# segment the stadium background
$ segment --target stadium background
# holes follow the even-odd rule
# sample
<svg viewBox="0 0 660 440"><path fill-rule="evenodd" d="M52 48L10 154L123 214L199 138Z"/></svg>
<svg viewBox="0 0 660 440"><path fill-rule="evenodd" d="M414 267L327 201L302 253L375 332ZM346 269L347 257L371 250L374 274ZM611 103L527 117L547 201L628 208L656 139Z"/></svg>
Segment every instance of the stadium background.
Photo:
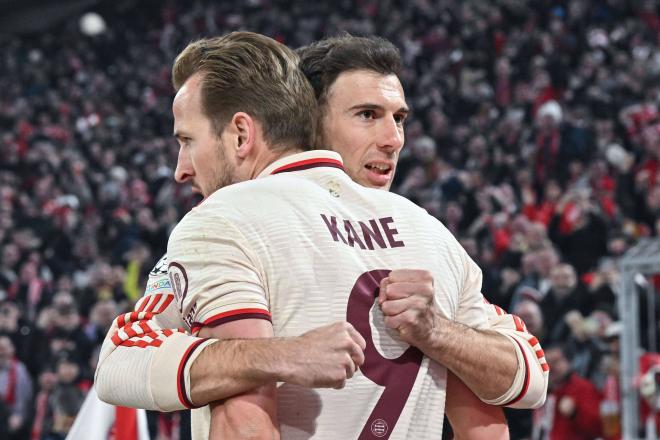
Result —
<svg viewBox="0 0 660 440"><path fill-rule="evenodd" d="M590 0L545 1L373 0L324 2L264 0L191 2L121 0L112 2L0 0L0 332L9 336L32 385L7 386L12 363L5 343L0 349L0 439L62 439L90 385L98 349L111 320L141 295L148 271L164 251L171 228L197 200L189 189L175 185L172 178L178 150L172 135L170 68L176 53L194 38L245 29L267 34L294 48L342 31L383 36L400 48L405 66L402 79L412 111L393 190L419 203L449 227L484 271L483 293L491 302L520 315L545 346L561 342L577 373L592 382L601 394L598 408L610 408L619 397L611 391L619 370L618 352L612 350L619 330L616 301L619 290L617 259L642 237L657 237L660 226L660 18L658 1ZM152 438L185 438L185 415L150 415ZM543 420L542 413L509 412L512 438L526 438ZM658 326L640 316L642 346L648 350ZM79 22L83 12L98 12L104 22ZM11 413L23 416L19 424Z"/></svg>

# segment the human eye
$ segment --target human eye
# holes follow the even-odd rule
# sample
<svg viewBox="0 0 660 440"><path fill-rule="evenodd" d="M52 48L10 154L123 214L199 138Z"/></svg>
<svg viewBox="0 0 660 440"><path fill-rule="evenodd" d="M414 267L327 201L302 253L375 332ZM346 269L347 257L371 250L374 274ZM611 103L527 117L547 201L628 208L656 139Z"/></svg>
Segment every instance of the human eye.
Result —
<svg viewBox="0 0 660 440"><path fill-rule="evenodd" d="M376 115L374 110L370 110L369 109L365 110L361 110L357 115L362 119L375 119Z"/></svg>
<svg viewBox="0 0 660 440"><path fill-rule="evenodd" d="M395 122L399 125L403 125L407 117L407 114L401 113L396 113L398 114L394 114L394 118Z"/></svg>
<svg viewBox="0 0 660 440"><path fill-rule="evenodd" d="M191 138L184 136L179 136L177 139L179 143L179 144L182 148L186 148L190 146L191 140Z"/></svg>

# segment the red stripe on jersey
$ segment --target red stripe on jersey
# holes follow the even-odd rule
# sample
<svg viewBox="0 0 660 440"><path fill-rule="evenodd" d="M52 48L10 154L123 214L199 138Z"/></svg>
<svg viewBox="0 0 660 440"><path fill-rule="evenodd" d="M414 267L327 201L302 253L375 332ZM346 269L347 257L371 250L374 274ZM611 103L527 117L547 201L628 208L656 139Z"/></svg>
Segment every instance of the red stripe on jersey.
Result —
<svg viewBox="0 0 660 440"><path fill-rule="evenodd" d="M149 302L151 298L149 297L143 297L143 298L139 307L136 311L140 312L144 311L144 309Z"/></svg>
<svg viewBox="0 0 660 440"><path fill-rule="evenodd" d="M188 408L197 408L188 398L185 389L185 379L184 375L185 369L186 364L195 350L206 340L206 339L201 339L193 343L186 351L180 361L177 374L178 379L177 384L177 390L179 398L181 403Z"/></svg>
<svg viewBox="0 0 660 440"><path fill-rule="evenodd" d="M167 329L162 331L150 331L139 336L142 338L146 337L151 338L151 341L145 341L144 339L137 339L133 338L125 340L122 340L118 335L114 335L112 339L116 346L135 347L143 348L152 347L159 347L164 341L159 338L163 335L165 339L175 333L171 330ZM177 332L185 332L181 329L177 329Z"/></svg>
<svg viewBox="0 0 660 440"><path fill-rule="evenodd" d="M544 353L545 352L541 349L537 350L536 351L537 358L541 359L542 358L545 356Z"/></svg>
<svg viewBox="0 0 660 440"><path fill-rule="evenodd" d="M126 318L125 320L126 314L121 314L117 319L117 324L118 328L121 328L125 326L126 324Z"/></svg>
<svg viewBox="0 0 660 440"><path fill-rule="evenodd" d="M125 326L142 318L143 319L150 319L151 315L145 316L141 316L141 312L137 312L133 311L135 312L128 313L122 316L122 324L120 328Z"/></svg>
<svg viewBox="0 0 660 440"><path fill-rule="evenodd" d="M132 324L129 324L125 326L124 325L123 329L130 339L131 338L138 336L138 333L132 328Z"/></svg>
<svg viewBox="0 0 660 440"><path fill-rule="evenodd" d="M267 310L255 308L251 308L247 309L239 309L221 313L210 317L202 323L196 322L191 325L191 332L194 333L198 332L203 327L213 327L237 320L246 319L262 319L270 321L272 316Z"/></svg>
<svg viewBox="0 0 660 440"><path fill-rule="evenodd" d="M550 368L549 369L549 365L546 363L542 363L541 365L542 369L544 372L548 372Z"/></svg>
<svg viewBox="0 0 660 440"><path fill-rule="evenodd" d="M536 337L531 337L533 338L529 339L529 342L532 347L540 343Z"/></svg>
<svg viewBox="0 0 660 440"><path fill-rule="evenodd" d="M141 339L136 340L127 340L121 343L120 346L131 347L145 348L152 347L160 347L163 341L158 339L154 339L148 342Z"/></svg>
<svg viewBox="0 0 660 440"><path fill-rule="evenodd" d="M493 306L495 309L496 313L500 316L504 314L506 314L502 308L496 305L493 305Z"/></svg>
<svg viewBox="0 0 660 440"><path fill-rule="evenodd" d="M164 294L156 294L150 303L146 310L148 312L153 312L155 307L161 299L163 295Z"/></svg>
<svg viewBox="0 0 660 440"><path fill-rule="evenodd" d="M152 328L148 325L146 321L142 320L144 321L139 321L139 325L145 333L152 332L153 332Z"/></svg>
<svg viewBox="0 0 660 440"><path fill-rule="evenodd" d="M143 309L139 311L150 312L154 301L154 300L157 296L158 295L150 295L143 305L141 305L141 309Z"/></svg>
<svg viewBox="0 0 660 440"><path fill-rule="evenodd" d="M337 168L344 170L342 162L338 160L327 158L317 158L311 159L303 160L291 163L278 168L271 172L271 175L277 174L282 172L299 170L323 166L329 166Z"/></svg>
<svg viewBox="0 0 660 440"><path fill-rule="evenodd" d="M522 348L519 342L514 338L512 338L518 346L523 356L524 361L525 365L525 377L523 387L519 395L515 398L509 402L504 405L511 405L517 402L524 397L529 387L530 382L530 378L529 365L525 352Z"/></svg>
<svg viewBox="0 0 660 440"><path fill-rule="evenodd" d="M164 302L163 303L155 312L157 314L159 314L163 312L169 305L173 300L174 299L174 295L167 295Z"/></svg>
<svg viewBox="0 0 660 440"><path fill-rule="evenodd" d="M117 346L121 345L122 341L123 341L121 337L119 336L118 332L115 332L111 339L115 346Z"/></svg>
<svg viewBox="0 0 660 440"><path fill-rule="evenodd" d="M519 332L523 332L525 331L524 326L521 319L518 316L514 315L510 315L513 317L515 325L516 325L516 330Z"/></svg>

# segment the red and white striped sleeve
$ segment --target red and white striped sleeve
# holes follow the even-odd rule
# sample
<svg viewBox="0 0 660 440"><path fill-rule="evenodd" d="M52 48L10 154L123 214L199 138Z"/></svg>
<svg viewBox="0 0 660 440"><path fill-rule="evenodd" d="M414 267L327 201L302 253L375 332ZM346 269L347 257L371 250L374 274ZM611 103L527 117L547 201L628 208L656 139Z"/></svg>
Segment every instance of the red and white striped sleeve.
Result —
<svg viewBox="0 0 660 440"><path fill-rule="evenodd" d="M528 331L522 319L515 315L506 313L502 308L492 304L487 304L487 310L489 321L489 328L509 338L515 347L518 359L518 370L512 385L508 391L497 399L483 401L492 405L505 406L520 409L530 409L539 408L545 402L548 385L549 368L542 348L537 338Z"/></svg>
<svg viewBox="0 0 660 440"><path fill-rule="evenodd" d="M116 405L163 411L172 411L194 407L190 395L189 371L192 363L205 347L215 341L195 337L186 332L172 291L166 270L159 270L159 266L167 257L162 258L151 273L145 294L137 303L133 312L120 315L115 319L103 343L95 376L95 384L99 397L105 402Z"/></svg>

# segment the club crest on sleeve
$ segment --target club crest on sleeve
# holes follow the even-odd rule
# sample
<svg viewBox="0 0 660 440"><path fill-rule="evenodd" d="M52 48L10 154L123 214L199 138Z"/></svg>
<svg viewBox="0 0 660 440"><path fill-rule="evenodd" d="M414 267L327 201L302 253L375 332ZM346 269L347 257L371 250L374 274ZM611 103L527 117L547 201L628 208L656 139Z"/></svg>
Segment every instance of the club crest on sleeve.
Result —
<svg viewBox="0 0 660 440"><path fill-rule="evenodd" d="M181 312L183 309L183 302L187 294L188 288L188 280L186 272L184 268L181 264L174 262L170 262L168 268L168 274L170 279L170 283Z"/></svg>
<svg viewBox="0 0 660 440"><path fill-rule="evenodd" d="M160 259L153 268L150 273L150 276L153 276L164 275L168 273L168 262L167 253L160 258Z"/></svg>

